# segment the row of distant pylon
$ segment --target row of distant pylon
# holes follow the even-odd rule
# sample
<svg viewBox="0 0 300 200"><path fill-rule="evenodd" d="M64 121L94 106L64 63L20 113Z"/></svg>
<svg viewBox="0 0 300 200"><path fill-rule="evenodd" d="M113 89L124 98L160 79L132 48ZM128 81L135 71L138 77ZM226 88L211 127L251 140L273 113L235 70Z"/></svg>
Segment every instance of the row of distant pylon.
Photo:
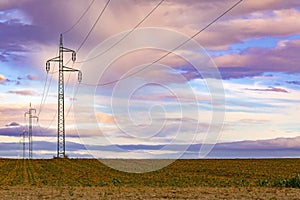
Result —
<svg viewBox="0 0 300 200"><path fill-rule="evenodd" d="M39 117L37 116L36 115L36 110L34 107L33 109L30 102L29 110L24 113L25 120L28 115L28 129L27 131L24 125L24 129L22 131L21 135L22 153L22 158L24 159L29 158L27 159L32 159L33 155L33 145L32 136L33 128L32 123L33 119L36 119L38 122ZM28 158L26 155L26 138L28 138Z"/></svg>

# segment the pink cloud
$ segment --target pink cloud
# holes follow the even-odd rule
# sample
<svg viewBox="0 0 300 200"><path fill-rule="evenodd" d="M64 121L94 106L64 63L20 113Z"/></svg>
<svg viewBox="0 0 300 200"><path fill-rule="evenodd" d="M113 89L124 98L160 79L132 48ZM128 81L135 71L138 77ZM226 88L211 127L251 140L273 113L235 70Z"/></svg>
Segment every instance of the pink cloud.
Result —
<svg viewBox="0 0 300 200"><path fill-rule="evenodd" d="M24 120L24 112L28 109L28 105L12 104L0 104L0 127L2 123L3 124L8 124L14 121L19 122L23 122Z"/></svg>
<svg viewBox="0 0 300 200"><path fill-rule="evenodd" d="M41 80L41 78L36 76L31 75L27 75L27 79L29 80L36 81Z"/></svg>
<svg viewBox="0 0 300 200"><path fill-rule="evenodd" d="M154 94L150 95L136 96L134 97L141 100L171 100L178 101L182 100L189 101L211 101L211 99L210 97L202 96L199 95L195 96L191 94L190 95L180 94L175 94L177 95L171 94Z"/></svg>
<svg viewBox="0 0 300 200"><path fill-rule="evenodd" d="M300 12L295 9L291 9L287 10L274 10L265 13L252 13L243 15L236 18L221 21L216 24L208 30L199 35L198 40L202 45L209 49L217 50L224 49L228 49L230 44L235 43L239 43L247 39L254 39L266 37L282 37L300 33L300 21L298 20L300 16Z"/></svg>
<svg viewBox="0 0 300 200"><path fill-rule="evenodd" d="M39 94L35 91L31 90L19 90L15 91L9 91L6 93L13 94L14 94L26 96L36 96Z"/></svg>
<svg viewBox="0 0 300 200"><path fill-rule="evenodd" d="M105 113L99 112L97 112L96 115L97 120L101 123L104 123L113 124L115 121L113 116Z"/></svg>

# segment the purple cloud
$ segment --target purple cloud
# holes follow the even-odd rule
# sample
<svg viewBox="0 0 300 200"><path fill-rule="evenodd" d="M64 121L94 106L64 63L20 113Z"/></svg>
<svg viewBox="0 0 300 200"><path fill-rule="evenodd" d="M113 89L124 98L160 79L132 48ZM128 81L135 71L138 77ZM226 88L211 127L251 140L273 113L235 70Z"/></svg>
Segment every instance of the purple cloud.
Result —
<svg viewBox="0 0 300 200"><path fill-rule="evenodd" d="M268 150L272 149L276 150L283 149L296 149L300 150L300 137L296 137L294 138L280 138L265 140L250 141L246 141L227 143L221 143L216 145L217 150L218 149L238 149L243 150L241 149L262 150Z"/></svg>
<svg viewBox="0 0 300 200"><path fill-rule="evenodd" d="M252 151L259 150L269 150L292 149L296 150L296 149L300 150L300 137L297 137L293 138L279 138L266 140L248 141L233 142L223 143L219 143L215 145L214 150L254 150ZM164 147L166 145L118 145L120 148L128 150L158 150ZM201 144L191 144L187 150L188 151L193 152L197 152L201 149ZM174 151L176 151L176 149L181 149L180 145L178 145L174 144Z"/></svg>
<svg viewBox="0 0 300 200"><path fill-rule="evenodd" d="M54 152L50 155L46 155L46 157L52 157L55 155L57 146L56 148L56 142L40 141L34 141L33 144L33 149L34 157L45 157L45 155L40 153L40 151L52 151ZM15 143L12 142L8 143L0 143L0 156L6 156L4 157L11 156L19 156L23 155L22 154L20 150L20 143ZM84 145L78 143L66 141L66 146L68 155L70 154L77 157L82 157L81 155L77 155L75 151L85 151L86 149Z"/></svg>
<svg viewBox="0 0 300 200"><path fill-rule="evenodd" d="M219 56L214 58L217 65L221 71L225 71L228 77L230 77L230 73L233 73L233 77L239 76L243 77L255 74L260 74L264 72L275 72L296 73L300 73L300 56L296 53L300 51L300 39L295 40L280 42L276 48L272 49L250 48L238 54L237 53L233 54Z"/></svg>
<svg viewBox="0 0 300 200"><path fill-rule="evenodd" d="M7 124L6 127L16 127L20 126L20 124L16 122L11 122Z"/></svg>
<svg viewBox="0 0 300 200"><path fill-rule="evenodd" d="M9 127L1 128L0 129L0 135L3 136L11 136L18 137L22 134L25 129L25 127L23 126L7 126ZM55 137L56 135L55 131L51 129L49 130L43 129L39 129L39 127L34 126L33 128L33 132L34 136L47 137Z"/></svg>
<svg viewBox="0 0 300 200"><path fill-rule="evenodd" d="M288 91L282 88L268 87L270 88L262 89L252 89L246 88L246 90L254 91L267 92L275 92L288 93Z"/></svg>
<svg viewBox="0 0 300 200"><path fill-rule="evenodd" d="M18 137L22 134L24 130L28 130L28 128L24 126L17 123L18 122L15 122L8 124L4 127L0 127L0 136L11 136ZM33 136L40 137L56 137L57 135L56 129L47 128L38 126L33 126ZM77 138L79 137L76 130L67 130L68 137Z"/></svg>
<svg viewBox="0 0 300 200"><path fill-rule="evenodd" d="M300 85L300 81L286 81L286 83L296 85Z"/></svg>
<svg viewBox="0 0 300 200"><path fill-rule="evenodd" d="M0 36L2 38L6 38L0 40L0 49L1 61L6 62L11 60L15 60L17 61L21 59L24 59L24 56L22 56L18 53L30 52L32 51L31 47L30 43L31 44L37 40L41 42L47 39L44 36L43 32L41 29L34 25L25 25L18 22L17 23L12 21L9 22L1 23L0 24L0 31L1 29Z"/></svg>

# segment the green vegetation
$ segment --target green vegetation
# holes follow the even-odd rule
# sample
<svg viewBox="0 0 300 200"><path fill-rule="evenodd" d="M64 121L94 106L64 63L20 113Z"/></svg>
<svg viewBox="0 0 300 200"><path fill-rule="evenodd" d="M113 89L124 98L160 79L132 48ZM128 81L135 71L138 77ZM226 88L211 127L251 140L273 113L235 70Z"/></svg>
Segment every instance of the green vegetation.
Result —
<svg viewBox="0 0 300 200"><path fill-rule="evenodd" d="M282 187L298 188L300 188L300 175L298 174L297 176L290 178L280 178L273 183L273 186Z"/></svg>
<svg viewBox="0 0 300 200"><path fill-rule="evenodd" d="M133 174L117 171L106 166L97 160L91 159L70 159L28 160L0 159L0 186L42 186L69 187L78 186L89 187L93 186L102 187L139 187L143 186L148 187L195 187L199 186L218 187L243 187L247 186L278 187L285 187L300 188L300 159L283 159L223 160L178 160L167 167L160 170L148 173ZM73 196L73 191L69 189L69 195ZM125 162L132 162L130 160Z"/></svg>

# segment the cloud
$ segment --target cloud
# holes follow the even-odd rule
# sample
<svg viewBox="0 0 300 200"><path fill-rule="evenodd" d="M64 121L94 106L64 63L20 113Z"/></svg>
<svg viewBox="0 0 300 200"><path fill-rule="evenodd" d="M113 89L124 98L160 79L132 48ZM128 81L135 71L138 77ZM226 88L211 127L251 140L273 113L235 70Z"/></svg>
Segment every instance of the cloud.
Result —
<svg viewBox="0 0 300 200"><path fill-rule="evenodd" d="M76 1L76 3L64 2L54 2L51 0L40 1L32 0L26 0L21 2L15 1L0 3L0 8L4 13L15 12L15 14L10 16L4 16L0 24L0 28L5 38L0 40L0 49L5 50L6 54L1 54L5 59L12 58L17 52L37 52L41 50L41 45L56 44L60 33L64 32L67 29L74 23L78 17L77 14L82 12L86 7L86 2ZM87 30L94 21L94 18L97 14L98 10L93 13L88 13L93 19L86 19L87 23L79 25L87 27L81 30ZM71 40L75 43L81 39L83 33L80 31L72 37L71 35ZM99 8L100 6L95 3L93 7ZM27 23L24 19L29 19ZM56 15L52 15L55 11Z"/></svg>
<svg viewBox="0 0 300 200"><path fill-rule="evenodd" d="M286 83L296 85L300 85L300 81L286 81Z"/></svg>
<svg viewBox="0 0 300 200"><path fill-rule="evenodd" d="M217 143L214 148L214 150L247 150L273 150L296 149L300 150L300 137L297 137L293 138L278 138L266 140L248 141L231 142L223 143ZM168 144L162 144L158 145L118 145L120 148L128 150L159 150L166 146L168 146ZM187 150L187 151L196 152L196 153L199 151L202 144L191 144ZM176 151L176 149L182 149L182 147L178 144L174 144L174 146L173 150Z"/></svg>
<svg viewBox="0 0 300 200"><path fill-rule="evenodd" d="M225 20L220 22L214 26L208 31L204 32L198 39L201 44L207 48L217 50L224 50L229 49L230 45L234 43L240 43L246 40L253 39L268 37L284 37L289 36L300 33L300 29L299 27L300 23L298 19L300 16L300 12L295 9L290 9L288 10L275 10L269 11L265 13L261 13L261 15L257 15L257 13L253 13L249 16L245 15L234 19Z"/></svg>
<svg viewBox="0 0 300 200"><path fill-rule="evenodd" d="M261 89L252 89L246 88L246 90L254 91L265 92L276 92L287 93L289 92L285 89L281 88L269 87L271 88Z"/></svg>
<svg viewBox="0 0 300 200"><path fill-rule="evenodd" d="M6 79L6 82L15 84L16 85L23 85L24 83L24 81L39 81L44 80L40 77L29 74L27 75L21 75L16 77L18 78L12 79ZM0 83L1 85L1 80Z"/></svg>
<svg viewBox="0 0 300 200"><path fill-rule="evenodd" d="M82 13L87 6L85 2L77 0L75 4L68 1L54 2L50 0L39 1L35 0L15 1L5 1L0 3L0 9L4 12L13 12L10 10L18 10L17 14L9 16L4 16L4 22L0 22L0 28L5 36L0 42L0 60L5 61L12 59L23 59L20 53L30 53L38 58L45 57L45 47L52 47L46 51L52 52L57 43L59 33L63 32L73 25L78 17L78 13ZM196 38L207 49L228 49L232 43L240 43L245 40L269 37L277 37L288 36L300 33L299 22L300 12L295 8L300 7L300 2L296 0L287 1L269 0L261 2L253 0L247 0ZM141 25L147 27L163 27L191 35L207 24L227 7L233 4L232 0L224 1L219 0L205 1L190 0L184 1L165 2ZM123 0L122 4L112 1L104 15L104 19L99 22L78 56L83 59L91 49L109 36L130 29L140 21L155 5L154 1L134 0ZM228 68L224 72L224 78L256 75L270 68L277 71L292 71L299 62L294 59L285 59L271 51L264 57L259 50L253 56L246 53L242 55L232 55L215 58L219 66ZM94 4L82 21L72 30L72 34L66 34L65 42L68 47L77 48L80 43L90 28L99 13L99 8L103 8L104 0ZM230 70L232 66L245 67L246 72ZM185 73L186 78L190 79L199 78L194 73ZM177 80L173 74L164 74L168 79ZM106 79L113 80L119 72L115 72ZM154 57L148 53L147 56L139 56L143 58Z"/></svg>
<svg viewBox="0 0 300 200"><path fill-rule="evenodd" d="M6 92L10 94L15 94L25 96L36 96L40 95L35 91L31 90L20 90L12 91L13 90Z"/></svg>
<svg viewBox="0 0 300 200"><path fill-rule="evenodd" d="M21 101L18 102L20 103L5 101L0 103L0 123L5 124L3 125L8 124L12 122L16 122L19 123L24 122L24 114L27 110L28 112L29 105L29 101L28 104ZM46 103L43 106L42 112L40 114L40 122L39 120L40 125L45 125L43 126L47 127L53 119L54 114L55 115L57 108L57 104ZM37 109L37 113L39 108L40 99L35 104L33 100L32 107ZM8 93L5 98L10 98ZM22 97L24 96L19 96Z"/></svg>
<svg viewBox="0 0 300 200"><path fill-rule="evenodd" d="M10 136L19 137L21 133L25 130L28 130L28 127L19 124L20 125L13 125L2 127L0 127L0 136ZM56 129L54 129L47 127L42 127L34 125L33 126L33 133L34 137L54 137L54 139L57 135ZM78 135L76 131L74 130L68 130L70 129L66 130L68 137L73 138L78 138ZM19 123L15 123L17 124ZM89 136L91 136L90 134Z"/></svg>
<svg viewBox="0 0 300 200"><path fill-rule="evenodd" d="M104 113L100 112L96 112L95 114L97 119L100 123L106 123L111 124L115 123L114 117L111 115Z"/></svg>
<svg viewBox="0 0 300 200"><path fill-rule="evenodd" d="M134 98L138 100L142 100L144 103L146 100L151 101L161 101L161 103L167 102L180 101L196 102L197 101L211 101L211 98L207 96L203 96L194 94L189 94L180 93L176 94L149 94L151 95L145 94L137 96L134 96Z"/></svg>
<svg viewBox="0 0 300 200"><path fill-rule="evenodd" d="M8 81L8 80L4 75L0 74L0 84L2 84Z"/></svg>
<svg viewBox="0 0 300 200"><path fill-rule="evenodd" d="M275 0L259 3L254 0L250 0L243 3L228 15L223 18L209 30L199 36L199 41L205 46L217 49L242 40L265 35L276 36L282 36L300 31L295 24L300 23L297 21L299 13L295 10L290 9L300 5L300 3L294 0L283 3ZM22 1L22 3L13 2L0 5L1 10L17 9L22 11L23 16L16 16L19 22L11 21L3 25L4 29L11 41L19 41L13 44L24 44L24 41L30 41L44 44L49 42L56 43L58 34L69 28L78 18L77 13L81 13L87 5L83 2L79 1L75 3L63 2L54 2L51 0L46 0L42 2L36 1ZM145 21L144 26L153 26L170 28L190 35L198 30L217 16L224 7L233 3L233 1L225 1L215 0L213 1L172 1L172 3L164 3ZM136 24L144 17L146 12L150 10L154 7L154 2L144 1L124 0L121 7L118 3L111 2L105 14L108 20L101 21L94 31L100 34L93 34L91 39L87 42L86 46L94 46L96 41L100 41L109 36L131 28ZM83 37L83 30L89 29L94 21L86 19L95 19L101 6L104 2L93 5L85 18L78 25L81 29L76 27L68 38L71 43L77 44L79 39ZM19 21L23 17L31 18L31 24L24 24ZM110 24L106 30L101 29L100 25L104 26ZM274 11L273 15L264 14L264 12L270 13ZM51 15L55 10L56 16ZM57 26L50 26L55 23ZM272 26L271 30L267 27Z"/></svg>
<svg viewBox="0 0 300 200"><path fill-rule="evenodd" d="M272 49L250 48L240 53L227 54L225 55L215 57L214 60L216 64L219 68L222 74L222 78L240 78L249 76L253 76L261 74L265 72L273 72L296 73L300 73L300 64L299 66L300 59L297 54L300 50L300 39L296 39L289 41L285 41L283 46L282 41L277 43L276 48Z"/></svg>
<svg viewBox="0 0 300 200"><path fill-rule="evenodd" d="M34 37L40 38L39 34L42 35L37 29L35 26L27 25L20 24L19 22L3 23L0 22L0 27L3 31L3 35L5 35L5 39L0 41L0 50L1 59L0 61L7 62L13 60L17 61L24 60L25 56L20 53L28 53L32 51L30 44L30 42L34 41Z"/></svg>
<svg viewBox="0 0 300 200"><path fill-rule="evenodd" d="M12 136L19 137L22 132L22 130L20 126L8 126L0 128L0 135L3 136Z"/></svg>
<svg viewBox="0 0 300 200"><path fill-rule="evenodd" d="M5 126L8 127L15 127L20 126L20 124L16 122L13 122L9 123Z"/></svg>
<svg viewBox="0 0 300 200"><path fill-rule="evenodd" d="M24 120L24 112L28 109L28 105L14 104L2 104L4 103L0 104L0 119L1 123L8 124L11 122L19 122Z"/></svg>
<svg viewBox="0 0 300 200"><path fill-rule="evenodd" d="M47 150L52 151L50 150L55 151L57 147L57 143L55 142L39 141L35 141L34 144L34 150L36 151ZM81 144L74 142L66 141L67 152L68 151L72 151L85 150L85 148L83 144Z"/></svg>
<svg viewBox="0 0 300 200"><path fill-rule="evenodd" d="M235 142L229 143L225 143L217 144L216 148L221 149L233 149L237 150L240 149L263 150L271 149L275 150L282 149L296 149L300 150L300 137L297 137L293 138L279 138L266 140L248 141Z"/></svg>
<svg viewBox="0 0 300 200"><path fill-rule="evenodd" d="M36 81L43 80L39 77L31 75L27 75L27 77L26 75L27 79L32 81Z"/></svg>
<svg viewBox="0 0 300 200"><path fill-rule="evenodd" d="M275 156L286 157L295 156L296 152L299 152L300 148L300 137L293 138L278 138L266 140L246 141L223 143L217 143L208 157L227 157L236 158L241 156L248 157L277 157ZM130 144L108 145L105 146L101 145L85 145L79 142L70 140L66 141L67 153L73 157L78 157L87 156L86 148L94 152L100 152L110 157L119 157L124 158L126 157L137 158L138 154L145 158L148 156L156 156L164 158L172 158L172 154L180 152L185 149L186 145L173 143L173 144L166 143L162 144ZM34 157L52 157L56 150L56 141L46 141L41 138L35 138L33 145L34 153ZM13 150L15 156L17 156L20 149L20 142L2 142L0 145L0 155L5 157L10 156ZM198 158L200 149L203 144L190 144L182 158ZM291 151L297 151L292 154L291 156ZM14 138L19 140L19 136ZM167 147L168 151L163 150ZM271 153L275 151L275 155ZM281 151L281 155L277 153ZM132 153L136 153L135 157ZM45 152L49 152L46 155ZM83 155L82 152L86 152Z"/></svg>

